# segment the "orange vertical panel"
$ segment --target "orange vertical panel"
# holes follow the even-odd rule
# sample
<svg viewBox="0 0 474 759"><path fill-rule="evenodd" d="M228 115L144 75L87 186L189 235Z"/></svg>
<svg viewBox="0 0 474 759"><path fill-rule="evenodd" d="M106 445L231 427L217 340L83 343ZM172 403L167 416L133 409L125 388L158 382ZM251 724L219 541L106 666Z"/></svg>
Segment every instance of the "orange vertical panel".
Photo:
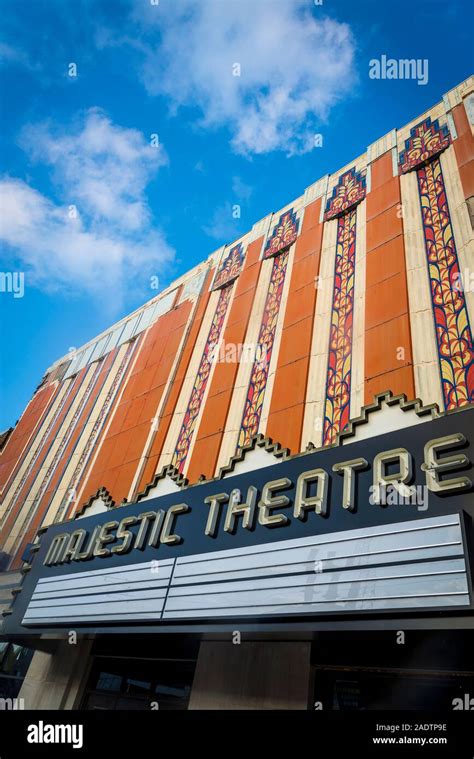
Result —
<svg viewBox="0 0 474 759"><path fill-rule="evenodd" d="M474 139L465 109L464 105L460 104L454 108L452 112L455 123L457 134L457 139L453 141L456 158L459 170L465 198L467 199L474 196Z"/></svg>
<svg viewBox="0 0 474 759"><path fill-rule="evenodd" d="M210 269L207 275L200 293L196 310L182 349L174 377L172 379L168 394L158 426L138 487L138 493L151 481L154 475L159 457L168 432L169 428L188 368L209 300L209 289L215 269ZM171 364L166 376L167 380L171 370Z"/></svg>
<svg viewBox="0 0 474 759"><path fill-rule="evenodd" d="M52 476L44 492L36 505L34 515L20 543L15 552L16 557L10 568L15 569L21 566L21 557L28 543L33 541L37 531L41 525L45 516L49 509L52 499L72 456L86 425L90 414L101 392L117 352L115 349L104 358L93 390L76 422L70 438L57 464L52 472Z"/></svg>
<svg viewBox="0 0 474 759"><path fill-rule="evenodd" d="M109 492L117 503L127 497L150 431L150 427L165 388L182 334L188 319L191 307L189 302L185 302L162 316L150 327L140 348L136 363L127 378L123 393L117 407L114 417L92 468L83 479L86 483L83 491L86 500L103 485Z"/></svg>
<svg viewBox="0 0 474 759"><path fill-rule="evenodd" d="M267 435L296 454L300 449L309 369L314 318L317 294L316 279L319 272L323 224L319 222L322 198L319 198L305 208L302 230L295 244L294 258L277 363L266 431Z"/></svg>
<svg viewBox="0 0 474 759"><path fill-rule="evenodd" d="M370 403L376 393L389 389L396 393L403 393L409 398L413 398L415 394L407 283L402 219L399 212L401 200L399 176L393 177L392 156L389 151L371 163L371 192L366 195L366 222L367 244L366 268L365 322L365 404ZM403 348L404 358L399 351Z"/></svg>
<svg viewBox="0 0 474 759"><path fill-rule="evenodd" d="M29 467L20 480L16 488L5 515L5 519L0 537L0 546L2 546L7 538L26 499L42 467L51 447L59 433L66 417L76 396L77 392L85 378L88 367L84 367L72 381L73 385L71 392L51 428L46 436L39 455L33 465Z"/></svg>
<svg viewBox="0 0 474 759"><path fill-rule="evenodd" d="M76 423L70 439L63 452L60 460L55 468L53 475L42 498L40 503L49 501L48 495L50 498L56 489L86 425L91 412L101 392L117 353L116 349L108 354L103 360L99 375L95 385Z"/></svg>
<svg viewBox="0 0 474 759"><path fill-rule="evenodd" d="M34 441L34 434L38 427L40 420L44 419L51 406L53 398L60 386L60 383L52 383L42 388L36 392L11 434L4 448L0 454L0 490L6 490L6 486L22 462L29 448L29 443Z"/></svg>

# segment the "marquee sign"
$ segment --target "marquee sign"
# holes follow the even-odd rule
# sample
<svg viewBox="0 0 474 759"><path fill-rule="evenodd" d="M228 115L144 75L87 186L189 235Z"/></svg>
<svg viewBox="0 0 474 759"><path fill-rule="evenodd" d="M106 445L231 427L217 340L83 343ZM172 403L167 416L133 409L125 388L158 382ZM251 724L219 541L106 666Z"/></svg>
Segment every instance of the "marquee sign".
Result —
<svg viewBox="0 0 474 759"><path fill-rule="evenodd" d="M168 494L52 526L40 535L39 545L16 598L5 619L3 634L35 634L69 628L109 632L127 629L190 629L203 622L217 631L224 621L278 622L290 625L295 620L383 614L411 615L429 612L470 616L473 608L470 562L474 508L474 407L374 437L341 439L338 445L297 455L249 472L236 472Z"/></svg>

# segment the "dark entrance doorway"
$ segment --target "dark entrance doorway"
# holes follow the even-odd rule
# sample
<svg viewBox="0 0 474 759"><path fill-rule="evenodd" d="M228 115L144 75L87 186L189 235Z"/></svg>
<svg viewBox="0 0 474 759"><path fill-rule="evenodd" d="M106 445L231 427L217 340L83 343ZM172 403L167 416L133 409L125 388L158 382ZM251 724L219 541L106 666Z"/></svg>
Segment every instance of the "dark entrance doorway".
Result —
<svg viewBox="0 0 474 759"><path fill-rule="evenodd" d="M335 710L439 710L444 712L453 710L457 699L464 700L467 694L474 694L474 660L472 654L473 632L464 630L424 631L397 631L320 633L313 645L312 658L314 684L312 708Z"/></svg>
<svg viewBox="0 0 474 759"><path fill-rule="evenodd" d="M154 710L187 710L195 667L195 660L171 659L133 659L113 657L95 657L85 692L81 708L87 710Z"/></svg>
<svg viewBox="0 0 474 759"><path fill-rule="evenodd" d="M453 709L454 699L464 700L465 694L474 692L474 674L461 673L429 672L383 669L357 668L347 669L336 667L320 667L316 673L315 703L319 700L324 708L341 711L374 710L441 710L445 712Z"/></svg>

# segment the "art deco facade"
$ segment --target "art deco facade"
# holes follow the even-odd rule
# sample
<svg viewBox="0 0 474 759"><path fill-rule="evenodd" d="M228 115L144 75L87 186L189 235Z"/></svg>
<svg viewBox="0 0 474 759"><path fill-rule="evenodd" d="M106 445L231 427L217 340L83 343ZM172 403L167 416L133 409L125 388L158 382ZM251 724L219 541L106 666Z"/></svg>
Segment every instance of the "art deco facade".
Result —
<svg viewBox="0 0 474 759"><path fill-rule="evenodd" d="M0 695L23 698L26 708L70 709L165 708L418 708L451 709L457 696L474 688L466 652L472 650L474 482L472 416L474 412L474 78L449 91L434 107L376 141L348 165L316 181L300 197L255 224L247 234L218 250L147 304L50 368L0 452L0 536L1 566ZM373 504L368 493L383 480L413 483L421 501ZM407 646L393 645L393 633L409 629ZM246 637L235 646L235 631Z"/></svg>
<svg viewBox="0 0 474 759"><path fill-rule="evenodd" d="M5 568L19 569L27 545L33 542L39 527L72 518L99 491L107 505L133 501L164 467L192 483L213 477L259 433L294 452L335 443L338 435L380 391L388 390L450 411L474 402L474 221L474 80L470 78L446 94L434 107L376 141L348 165L316 181L299 197L255 224L244 236L219 250L148 303L71 355L61 358L48 370L0 455L1 540Z"/></svg>

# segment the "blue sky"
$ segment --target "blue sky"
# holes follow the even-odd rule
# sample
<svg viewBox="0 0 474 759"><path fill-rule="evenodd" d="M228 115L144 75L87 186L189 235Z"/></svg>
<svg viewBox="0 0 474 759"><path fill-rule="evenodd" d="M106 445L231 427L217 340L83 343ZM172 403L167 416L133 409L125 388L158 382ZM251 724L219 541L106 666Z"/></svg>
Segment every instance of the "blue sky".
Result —
<svg viewBox="0 0 474 759"><path fill-rule="evenodd" d="M0 180L2 272L25 272L24 297L1 291L0 430L16 422L47 367L58 357L86 341L157 293L150 289L151 277L158 276L162 287L209 255L216 248L237 238L262 217L286 204L322 175L333 172L363 152L367 145L394 127L403 125L472 73L471 32L473 19L467 3L439 0L397 0L396 4L370 0L324 0L321 6L310 0L42 0L33 3L0 0L0 100L3 129L0 141L2 168ZM429 76L426 86L411 80L370 80L369 60L379 57L429 59ZM314 134L323 135L323 147L314 147ZM241 206L240 218L233 218L232 206Z"/></svg>

